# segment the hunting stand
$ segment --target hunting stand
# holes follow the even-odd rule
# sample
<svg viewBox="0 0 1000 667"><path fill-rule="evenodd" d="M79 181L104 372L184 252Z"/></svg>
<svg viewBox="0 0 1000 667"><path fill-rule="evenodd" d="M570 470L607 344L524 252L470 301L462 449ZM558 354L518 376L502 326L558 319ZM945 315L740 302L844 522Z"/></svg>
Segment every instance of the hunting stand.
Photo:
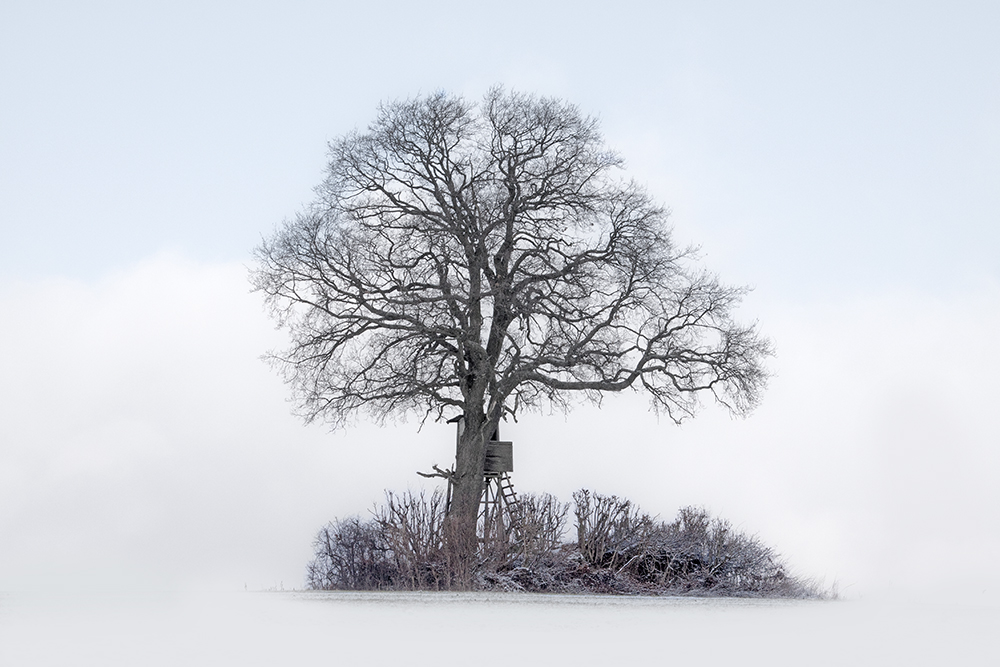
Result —
<svg viewBox="0 0 1000 667"><path fill-rule="evenodd" d="M513 471L512 442L499 440L498 430L486 445L484 477L477 528L479 538L482 543L507 543L516 538L520 527L518 519L519 509L517 496L510 475ZM449 423L456 423L456 444L460 441L465 425L464 416L459 416L450 420ZM449 477L446 508L450 510L452 494L452 483Z"/></svg>

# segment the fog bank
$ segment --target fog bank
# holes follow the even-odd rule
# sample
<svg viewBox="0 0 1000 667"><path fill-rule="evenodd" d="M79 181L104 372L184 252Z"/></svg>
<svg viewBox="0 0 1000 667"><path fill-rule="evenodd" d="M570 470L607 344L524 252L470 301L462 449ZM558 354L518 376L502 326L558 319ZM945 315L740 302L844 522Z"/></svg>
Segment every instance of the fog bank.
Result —
<svg viewBox="0 0 1000 667"><path fill-rule="evenodd" d="M244 266L199 264L164 254L97 281L5 282L0 289L0 308L12 315L0 333L0 544L0 590L197 588L252 589L301 586L312 537L321 524L337 515L364 514L385 490L428 486L415 472L451 462L453 427L418 420L378 427L361 419L354 429L330 435L322 425L305 426L292 415L284 385L259 356L284 341L266 317L259 296L249 293ZM753 296L746 306L776 343L775 376L760 409L747 420L734 420L715 407L680 428L651 414L639 395L611 396L600 409L583 403L568 415L531 415L504 427L504 437L515 441L515 483L521 491L550 491L565 500L579 487L631 497L647 511L668 518L682 505L703 505L779 548L799 574L835 582L846 596L951 590L979 596L997 593L1000 501L990 487L999 461L991 379L1000 369L1000 292L994 286L952 299L904 294L872 294L860 301L802 307Z"/></svg>

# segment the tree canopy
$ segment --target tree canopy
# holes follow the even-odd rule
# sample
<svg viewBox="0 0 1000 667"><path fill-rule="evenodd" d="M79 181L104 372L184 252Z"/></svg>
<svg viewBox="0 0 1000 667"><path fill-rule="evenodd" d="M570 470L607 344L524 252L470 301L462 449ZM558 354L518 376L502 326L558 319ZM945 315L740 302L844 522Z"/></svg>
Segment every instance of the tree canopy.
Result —
<svg viewBox="0 0 1000 667"><path fill-rule="evenodd" d="M483 430L495 430L498 421L527 409L567 406L575 395L598 401L604 392L643 389L656 407L677 421L693 414L705 392L741 415L756 405L768 376L762 362L771 349L754 325L736 323L732 314L746 289L726 285L699 266L693 250L673 242L667 211L624 174L622 158L605 146L596 121L565 101L493 89L478 104L444 92L383 105L370 126L331 142L329 167L314 204L286 222L257 248L252 280L292 339L289 349L272 357L283 370L304 416L340 426L361 410L380 418L414 411L436 419L456 413L478 415Z"/></svg>

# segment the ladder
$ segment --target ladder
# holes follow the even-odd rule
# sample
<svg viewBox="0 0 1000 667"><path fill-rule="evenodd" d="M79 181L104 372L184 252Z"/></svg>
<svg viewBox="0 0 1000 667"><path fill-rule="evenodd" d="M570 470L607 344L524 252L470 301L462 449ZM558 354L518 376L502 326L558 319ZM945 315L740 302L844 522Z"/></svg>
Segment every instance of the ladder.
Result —
<svg viewBox="0 0 1000 667"><path fill-rule="evenodd" d="M513 509L517 508L518 501L511 477L507 472L500 473L498 484L501 497L508 508Z"/></svg>
<svg viewBox="0 0 1000 667"><path fill-rule="evenodd" d="M510 476L506 471L497 473L487 473L484 478L483 494L481 500L478 526L481 541L486 542L499 539L507 541L518 536L520 527L518 498Z"/></svg>

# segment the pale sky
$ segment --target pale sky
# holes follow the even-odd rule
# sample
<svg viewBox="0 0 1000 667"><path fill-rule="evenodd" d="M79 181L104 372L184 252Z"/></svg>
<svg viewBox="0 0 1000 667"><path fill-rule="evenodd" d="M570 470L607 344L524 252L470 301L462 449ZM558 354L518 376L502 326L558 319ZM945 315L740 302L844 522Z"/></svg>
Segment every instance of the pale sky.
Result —
<svg viewBox="0 0 1000 667"><path fill-rule="evenodd" d="M995 3L580 3L275 3L175 2L157 9L128 2L7 2L0 14L0 590L54 586L302 586L313 533L330 518L365 512L384 490L423 487L414 471L450 461L454 434L446 425L368 425L333 435L291 417L285 388L258 356L282 343L245 278L253 245L309 201L323 173L327 141L370 122L379 102L443 89L479 98L492 84L568 99L600 119L609 144L625 156L630 174L672 210L677 240L701 245L704 264L728 282L754 286L741 312L775 340L775 377L759 411L742 421L711 409L680 429L647 413L645 399L630 395L561 415L529 416L503 433L515 442L517 488L568 496L579 487L627 496L669 519L680 505L702 504L777 547L801 574L838 582L847 595L957 586L998 593L1000 428L995 417L1000 356L1000 8ZM942 569L941 557L958 559L962 567Z"/></svg>

